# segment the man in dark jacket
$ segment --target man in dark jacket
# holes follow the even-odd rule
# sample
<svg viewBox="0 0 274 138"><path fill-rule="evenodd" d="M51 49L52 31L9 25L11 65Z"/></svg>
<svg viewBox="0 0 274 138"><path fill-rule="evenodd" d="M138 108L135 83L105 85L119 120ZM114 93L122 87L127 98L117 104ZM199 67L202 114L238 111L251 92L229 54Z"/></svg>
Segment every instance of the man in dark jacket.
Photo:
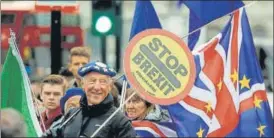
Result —
<svg viewBox="0 0 274 138"><path fill-rule="evenodd" d="M117 109L113 104L113 98L110 92L112 88L113 84L113 80L110 78L116 75L116 72L111 68L104 64L100 62L92 62L80 68L78 72L81 77L83 77L83 87L85 94L80 101L80 108L75 108L69 111L65 116L65 118L61 127L49 129L43 136L46 137L90 137ZM100 131L94 137L105 137L103 138L112 137L118 137L116 138L125 137L136 137L135 131L130 122L123 113L119 111L111 118L109 122L104 125Z"/></svg>

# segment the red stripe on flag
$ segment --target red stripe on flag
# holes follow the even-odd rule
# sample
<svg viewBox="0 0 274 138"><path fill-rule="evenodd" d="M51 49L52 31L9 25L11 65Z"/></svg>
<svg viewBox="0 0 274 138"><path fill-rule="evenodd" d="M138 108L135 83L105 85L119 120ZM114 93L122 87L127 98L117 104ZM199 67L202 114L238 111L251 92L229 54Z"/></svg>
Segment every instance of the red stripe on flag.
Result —
<svg viewBox="0 0 274 138"><path fill-rule="evenodd" d="M221 126L221 128L209 134L208 137L223 137L230 133L236 127L238 123L239 117L237 113L233 102L232 97L229 92L229 89L225 86L227 85L223 85L223 86L217 97L217 100L218 102L215 109L214 113Z"/></svg>
<svg viewBox="0 0 274 138"><path fill-rule="evenodd" d="M159 133L160 137L168 137L164 135L166 134L162 133L162 132L155 124L149 121L132 121L133 128L134 127L147 127L153 129L153 131L155 131L158 135Z"/></svg>
<svg viewBox="0 0 274 138"><path fill-rule="evenodd" d="M239 114L241 114L241 113L246 111L250 109L255 107L254 103L252 102L254 102L254 98L255 96L259 99L265 101L269 100L267 98L267 96L265 90L259 90L255 92L251 97L247 99L242 101L240 104Z"/></svg>
<svg viewBox="0 0 274 138"><path fill-rule="evenodd" d="M215 43L212 43L212 46L207 49L204 53L204 57L205 63L204 68L202 69L203 71L212 82L213 83L215 87L216 93L217 94L219 89L218 88L217 86L221 79L222 80L223 80L224 72L224 64L222 58L219 54L215 49L219 41L218 42L218 38Z"/></svg>
<svg viewBox="0 0 274 138"><path fill-rule="evenodd" d="M221 128L215 131L214 131L207 136L211 137L215 137L219 136L223 137L225 136L232 131L237 126L238 120L238 115L236 111L232 97L227 86L223 83L220 90L220 92L217 86L221 79L222 80L223 80L224 72L224 64L221 55L214 49L217 45L217 43L210 47L209 46L205 52L204 50L204 55L205 65L203 69L202 69L206 76L211 80L214 85L216 90L216 94L217 104L214 113L221 126Z"/></svg>
<svg viewBox="0 0 274 138"><path fill-rule="evenodd" d="M203 53L201 52L206 51L211 48L212 48L212 45L216 46L212 49L214 49L219 42L219 39L217 38L215 38L212 42L208 43L205 47L200 50L199 49L199 53Z"/></svg>
<svg viewBox="0 0 274 138"><path fill-rule="evenodd" d="M233 27L232 25L233 29L232 33L231 46L231 72L233 72L233 74L235 69L238 73L238 36L239 20L239 10L237 10L234 14ZM238 81L234 81L237 83L234 83L234 84L235 89L238 83Z"/></svg>
<svg viewBox="0 0 274 138"><path fill-rule="evenodd" d="M183 100L184 102L191 106L204 111L211 119L213 115L213 110L211 107L211 111L207 111L206 107L204 107L208 104L207 103L193 98L189 96L186 96Z"/></svg>

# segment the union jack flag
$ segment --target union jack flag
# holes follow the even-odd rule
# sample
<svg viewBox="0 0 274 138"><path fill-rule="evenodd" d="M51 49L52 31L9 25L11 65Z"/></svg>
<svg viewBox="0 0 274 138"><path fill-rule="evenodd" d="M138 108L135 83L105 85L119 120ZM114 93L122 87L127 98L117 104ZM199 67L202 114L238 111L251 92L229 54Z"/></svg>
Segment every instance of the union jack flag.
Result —
<svg viewBox="0 0 274 138"><path fill-rule="evenodd" d="M173 123L171 122L163 122L157 123L149 121L133 121L132 124L134 127L138 136L141 137L177 137L176 129L175 128Z"/></svg>
<svg viewBox="0 0 274 138"><path fill-rule="evenodd" d="M188 96L183 100L176 104L167 107L177 128L178 136L218 137L231 136L273 136L273 127L272 116L266 94L265 87L260 68L256 56L255 49L249 24L247 16L244 7L234 13L222 32L205 44L194 49L193 54L195 58L196 68L196 78L194 86Z"/></svg>

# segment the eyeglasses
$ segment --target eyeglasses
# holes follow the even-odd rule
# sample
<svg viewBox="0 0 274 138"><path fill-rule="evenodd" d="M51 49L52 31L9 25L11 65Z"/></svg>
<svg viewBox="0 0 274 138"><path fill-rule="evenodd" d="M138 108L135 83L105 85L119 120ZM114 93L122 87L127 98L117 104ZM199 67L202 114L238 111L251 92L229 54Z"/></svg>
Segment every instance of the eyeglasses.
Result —
<svg viewBox="0 0 274 138"><path fill-rule="evenodd" d="M101 85L105 85L109 84L110 80L108 79L97 79L94 78L87 80L87 83L93 85L97 83L97 82Z"/></svg>

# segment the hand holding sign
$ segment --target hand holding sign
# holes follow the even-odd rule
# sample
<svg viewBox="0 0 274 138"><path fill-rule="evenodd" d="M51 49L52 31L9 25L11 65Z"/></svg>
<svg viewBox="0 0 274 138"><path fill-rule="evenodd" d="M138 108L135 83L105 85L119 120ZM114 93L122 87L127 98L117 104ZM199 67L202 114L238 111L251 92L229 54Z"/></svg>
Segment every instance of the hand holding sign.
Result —
<svg viewBox="0 0 274 138"><path fill-rule="evenodd" d="M149 29L140 33L133 38L130 42L128 47L126 48L124 62L125 74L128 80L132 86L139 92L142 97L152 103L166 105L175 103L183 99L189 92L193 85L195 77L195 66L193 57L191 53L188 48L180 38L173 34L167 31L159 29Z"/></svg>

